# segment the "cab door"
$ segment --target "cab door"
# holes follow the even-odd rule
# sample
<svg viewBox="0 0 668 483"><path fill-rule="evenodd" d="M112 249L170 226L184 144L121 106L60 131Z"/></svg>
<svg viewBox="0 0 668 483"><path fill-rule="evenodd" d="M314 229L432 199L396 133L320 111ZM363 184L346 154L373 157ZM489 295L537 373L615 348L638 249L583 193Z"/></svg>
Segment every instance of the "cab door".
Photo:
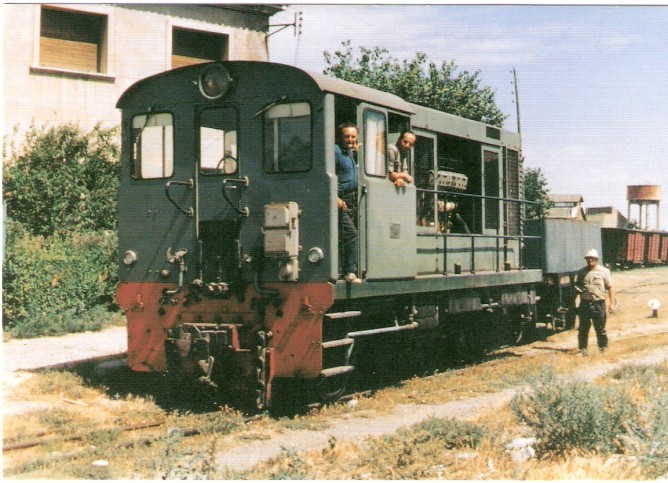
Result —
<svg viewBox="0 0 668 483"><path fill-rule="evenodd" d="M206 283L232 283L238 281L239 275L240 246L238 240L241 227L245 220L241 213L247 198L247 182L241 177L238 150L238 106L230 103L224 103L198 109L196 115L196 137L198 144L194 161L197 166L197 213L198 265L200 269L198 276Z"/></svg>
<svg viewBox="0 0 668 483"><path fill-rule="evenodd" d="M386 110L361 103L357 112L361 146L358 161L359 183L359 221L358 228L360 239L360 270L367 280L406 278L415 277L417 272L416 255L416 190L414 184L407 184L399 189L388 179L387 160L388 126Z"/></svg>
<svg viewBox="0 0 668 483"><path fill-rule="evenodd" d="M190 130L185 122L177 123L178 119L188 119L188 112L156 107L125 116L124 123L130 123L126 128L124 165L130 168L122 170L119 192L119 252L128 256L122 265L119 274L121 282L157 282L171 289L179 281L179 267L182 259L189 267L194 266L195 246L195 176L191 153Z"/></svg>

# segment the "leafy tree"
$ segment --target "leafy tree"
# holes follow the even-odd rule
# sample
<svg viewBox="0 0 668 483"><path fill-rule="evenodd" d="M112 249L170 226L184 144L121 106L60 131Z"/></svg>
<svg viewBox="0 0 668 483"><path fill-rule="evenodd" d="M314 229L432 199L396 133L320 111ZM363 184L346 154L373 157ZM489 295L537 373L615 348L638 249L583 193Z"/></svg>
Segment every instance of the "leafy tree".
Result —
<svg viewBox="0 0 668 483"><path fill-rule="evenodd" d="M49 128L31 126L26 135L26 140L20 153L13 152L3 172L3 191L8 217L22 224L31 234L47 236L57 233L80 231L116 230L116 196L119 174L119 159L118 128L104 129L99 126L87 133L73 122Z"/></svg>
<svg viewBox="0 0 668 483"><path fill-rule="evenodd" d="M343 48L331 54L325 50L324 55L327 66L324 70L325 74L394 94L410 102L478 121L501 127L506 117L495 104L495 93L490 87L480 87L479 71L472 73L465 71L457 73L457 66L452 62L444 62L439 66L428 59L425 53L417 52L412 60L399 60L391 56L386 49L377 47L372 49L360 47L360 58L354 58L349 40L342 42Z"/></svg>
<svg viewBox="0 0 668 483"><path fill-rule="evenodd" d="M540 168L526 168L524 172L524 192L526 200L539 203L538 205L531 204L527 206L525 215L526 219L537 219L543 216L551 206L548 194L549 193L548 182Z"/></svg>

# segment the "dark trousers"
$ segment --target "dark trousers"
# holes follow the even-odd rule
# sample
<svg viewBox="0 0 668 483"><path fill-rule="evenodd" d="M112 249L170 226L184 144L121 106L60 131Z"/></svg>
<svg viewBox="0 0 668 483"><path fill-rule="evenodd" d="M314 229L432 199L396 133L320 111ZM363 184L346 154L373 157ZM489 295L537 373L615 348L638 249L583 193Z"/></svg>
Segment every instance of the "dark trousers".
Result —
<svg viewBox="0 0 668 483"><path fill-rule="evenodd" d="M605 301L581 301L579 309L579 321L578 341L579 349L587 349L589 331L592 324L596 333L599 350L607 348L608 340L606 330L606 310Z"/></svg>
<svg viewBox="0 0 668 483"><path fill-rule="evenodd" d="M342 270L342 274L357 273L358 267L358 234L357 229L353 221L356 211L356 194L349 194L341 197L346 203L348 207L348 211L339 210L340 247Z"/></svg>

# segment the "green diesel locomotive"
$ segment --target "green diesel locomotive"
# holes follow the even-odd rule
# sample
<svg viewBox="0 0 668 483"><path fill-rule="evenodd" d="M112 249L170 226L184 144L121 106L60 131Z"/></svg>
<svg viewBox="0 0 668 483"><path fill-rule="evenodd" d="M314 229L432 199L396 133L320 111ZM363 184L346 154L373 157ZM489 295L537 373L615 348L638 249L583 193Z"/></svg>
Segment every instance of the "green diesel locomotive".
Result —
<svg viewBox="0 0 668 483"><path fill-rule="evenodd" d="M277 405L287 398L314 396L328 401L341 395L354 378L374 378L386 373L419 374L441 367L450 360L474 359L489 348L518 341L536 322L536 288L543 278L542 269L525 263L524 243L541 238L523 233L522 159L519 134L409 103L391 94L279 64L238 61L194 65L158 74L133 84L117 103L122 112L122 164L119 197L119 303L127 314L129 367L134 370L178 373L263 408ZM341 255L335 162L336 125L353 121L359 128L357 211L354 221L359 235L359 285L341 280ZM414 182L399 188L388 179L387 148L407 128L417 135L409 165Z"/></svg>

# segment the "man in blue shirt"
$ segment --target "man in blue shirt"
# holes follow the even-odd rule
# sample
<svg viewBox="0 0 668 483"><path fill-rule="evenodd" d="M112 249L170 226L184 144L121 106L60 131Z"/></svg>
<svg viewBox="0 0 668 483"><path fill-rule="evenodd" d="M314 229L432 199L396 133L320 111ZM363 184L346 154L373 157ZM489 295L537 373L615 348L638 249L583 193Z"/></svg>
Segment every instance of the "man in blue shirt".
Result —
<svg viewBox="0 0 668 483"><path fill-rule="evenodd" d="M339 144L335 145L335 164L338 183L337 204L339 216L339 224L341 231L343 264L342 269L343 277L348 283L359 284L363 281L357 277L358 263L358 235L356 227L353 221L355 217L357 204L357 188L358 184L357 165L354 159L354 153L359 150L358 137L358 129L354 123L346 123L339 126Z"/></svg>

